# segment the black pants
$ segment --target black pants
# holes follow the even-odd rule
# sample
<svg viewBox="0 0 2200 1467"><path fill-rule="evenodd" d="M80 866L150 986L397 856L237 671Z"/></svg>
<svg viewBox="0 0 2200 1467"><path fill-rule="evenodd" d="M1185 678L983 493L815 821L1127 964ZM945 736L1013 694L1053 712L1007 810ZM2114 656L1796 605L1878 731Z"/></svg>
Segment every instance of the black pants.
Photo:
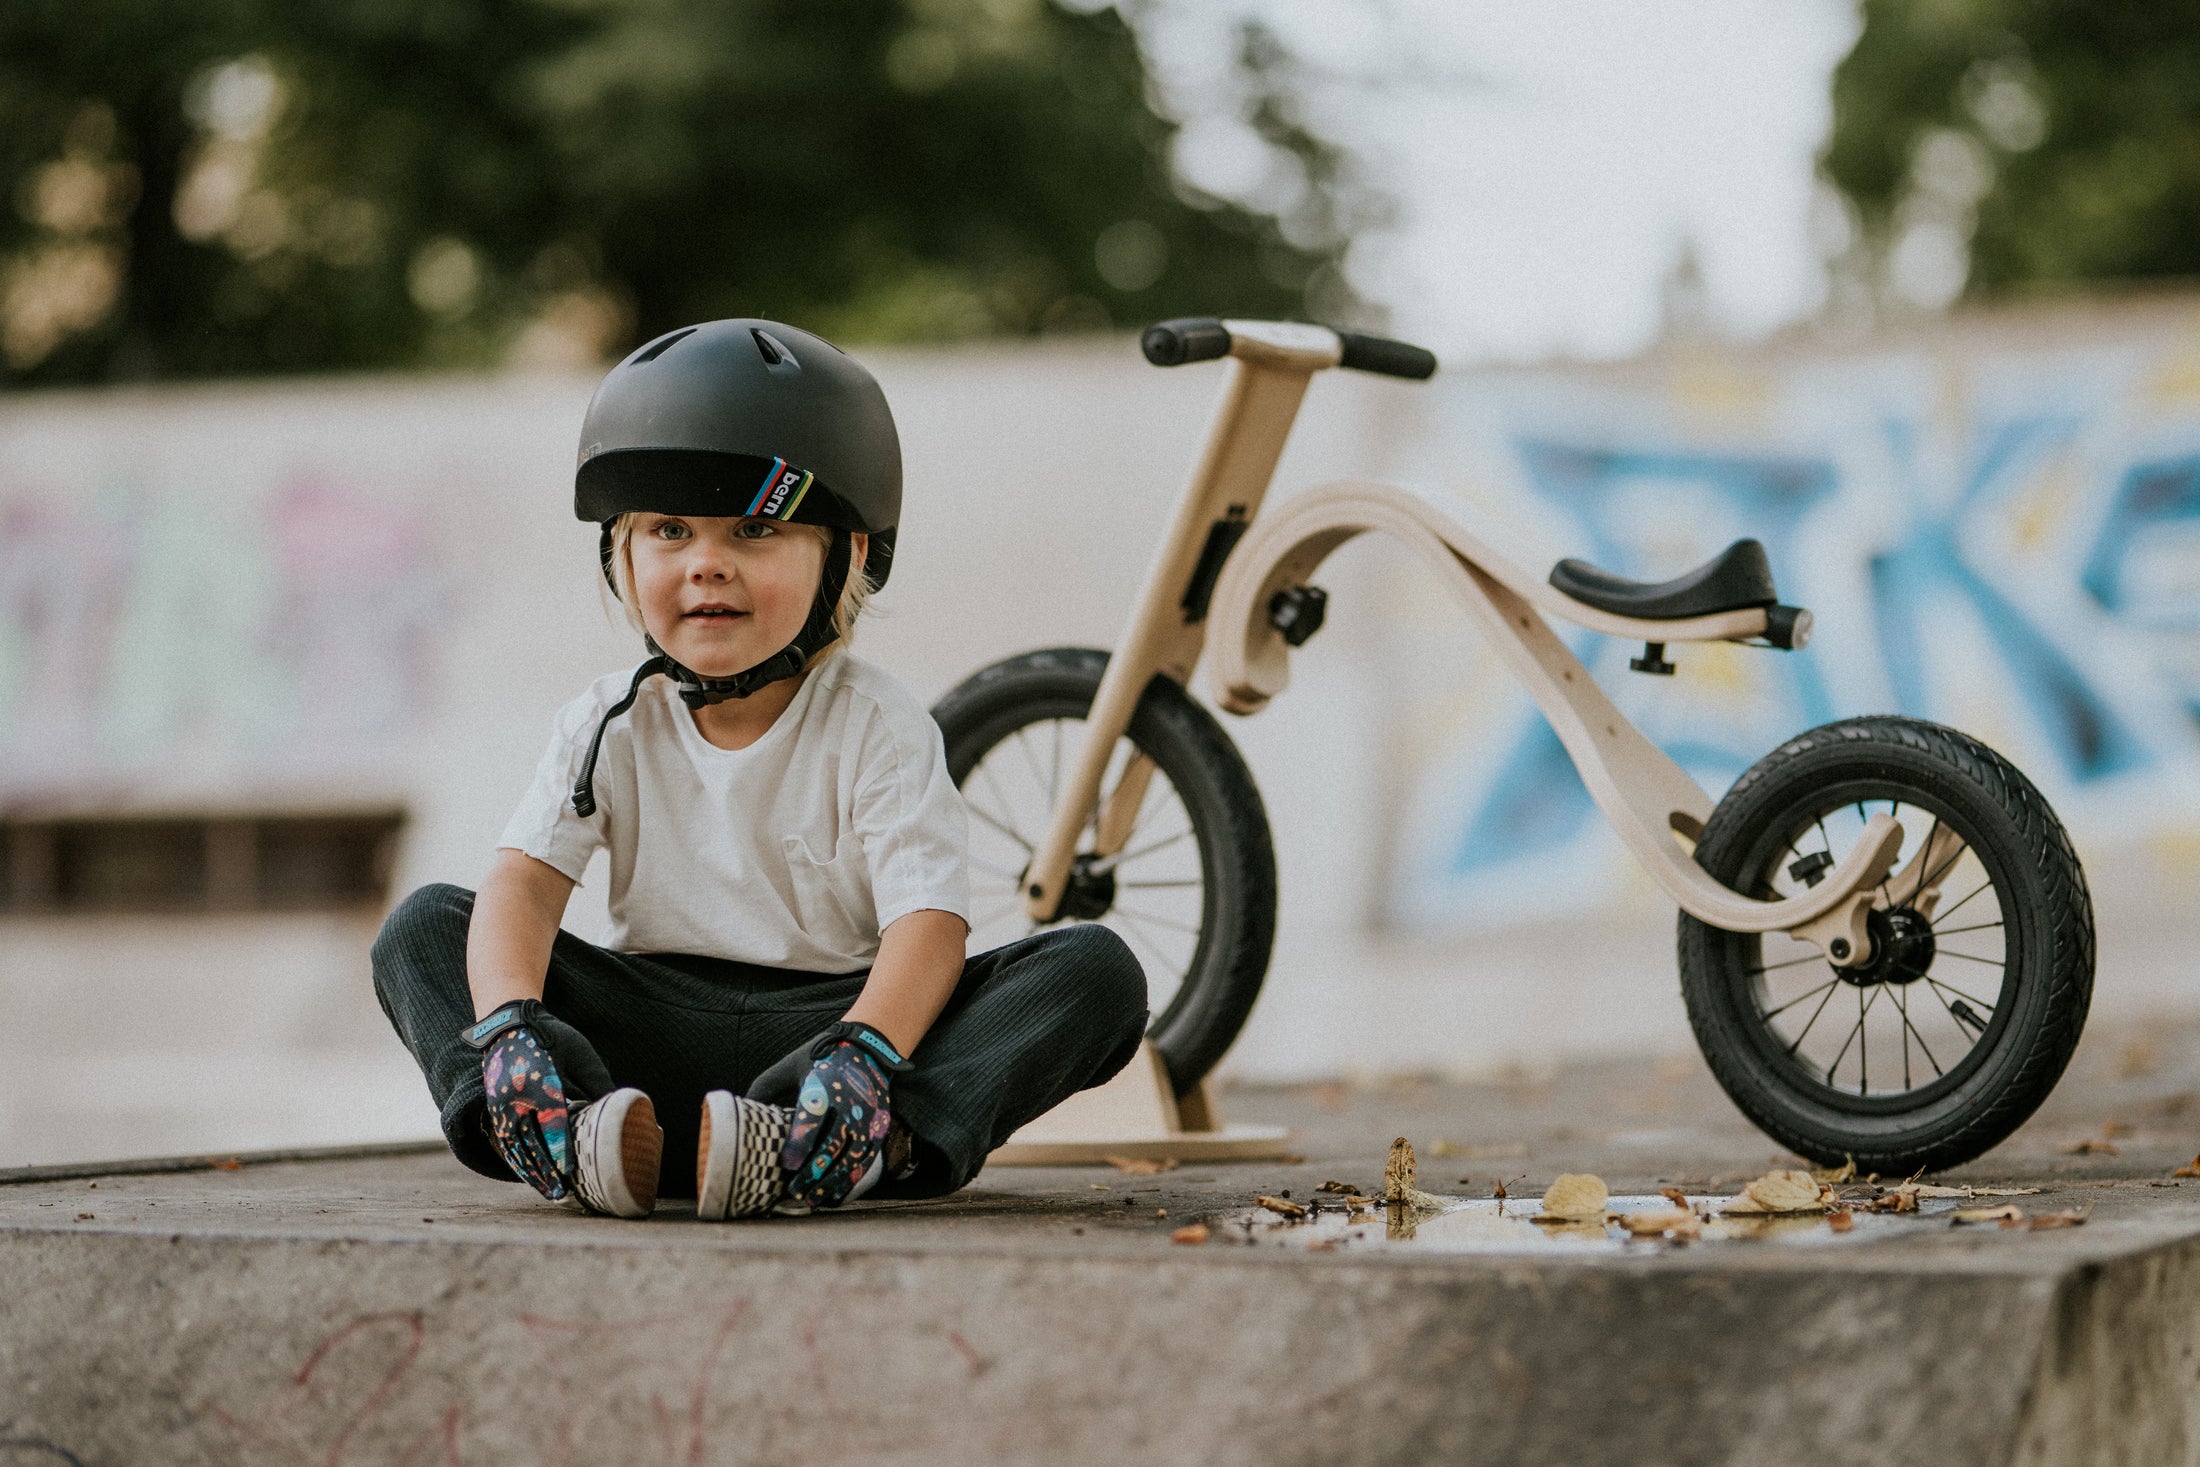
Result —
<svg viewBox="0 0 2200 1467"><path fill-rule="evenodd" d="M911 1057L915 1068L892 1082L892 1108L917 1139L918 1172L898 1184L881 1182L874 1196L936 1196L961 1188L1014 1130L1077 1091L1105 1082L1134 1056L1146 1021L1146 981L1137 960L1117 934L1101 926L1080 925L1048 931L971 958L942 1014ZM761 1072L841 1018L859 994L867 973L835 976L771 969L710 957L610 952L560 930L554 942L543 999L546 1008L586 1036L619 1086L636 1086L650 1096L665 1134L664 1195L691 1196L702 1098L714 1088L744 1093ZM390 914L373 948L372 971L383 1010L423 1070L449 1144L459 1160L482 1175L516 1181L488 1137L480 1055L458 1037L475 1018L464 960L474 894L450 885L431 885L414 892Z"/></svg>

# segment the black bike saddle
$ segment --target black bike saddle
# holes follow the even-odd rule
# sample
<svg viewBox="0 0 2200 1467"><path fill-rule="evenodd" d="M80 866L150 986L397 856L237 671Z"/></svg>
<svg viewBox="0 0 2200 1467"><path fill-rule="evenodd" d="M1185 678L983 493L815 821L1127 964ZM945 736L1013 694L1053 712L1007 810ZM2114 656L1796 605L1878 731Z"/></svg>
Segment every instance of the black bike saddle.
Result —
<svg viewBox="0 0 2200 1467"><path fill-rule="evenodd" d="M1705 564L1671 580L1655 583L1628 580L1577 559L1560 560L1548 575L1549 584L1574 600L1612 614L1645 620L1679 620L1745 608L1773 606L1778 599L1769 562L1762 543L1752 538L1740 539Z"/></svg>

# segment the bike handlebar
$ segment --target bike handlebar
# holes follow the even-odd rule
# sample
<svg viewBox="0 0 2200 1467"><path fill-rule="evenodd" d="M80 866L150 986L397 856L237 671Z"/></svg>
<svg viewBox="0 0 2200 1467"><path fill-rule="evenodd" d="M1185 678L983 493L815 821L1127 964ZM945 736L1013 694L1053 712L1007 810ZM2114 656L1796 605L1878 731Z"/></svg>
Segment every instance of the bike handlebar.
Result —
<svg viewBox="0 0 2200 1467"><path fill-rule="evenodd" d="M1232 354L1232 336L1223 322L1213 318L1183 318L1160 323L1146 329L1141 338L1141 350L1151 364L1166 367L1217 359ZM1355 332L1335 331L1340 345L1339 365L1351 369L1413 380L1425 380L1433 375L1439 363L1432 352L1409 343Z"/></svg>
<svg viewBox="0 0 2200 1467"><path fill-rule="evenodd" d="M1412 380L1426 380L1434 374L1438 365L1436 356L1427 349L1401 341L1353 332L1338 331L1342 352L1339 364L1345 368Z"/></svg>
<svg viewBox="0 0 2200 1467"><path fill-rule="evenodd" d="M1164 322L1148 327L1141 335L1141 349L1148 361L1157 366L1168 367L1221 358L1229 354L1232 342L1230 334L1218 318L1183 318Z"/></svg>

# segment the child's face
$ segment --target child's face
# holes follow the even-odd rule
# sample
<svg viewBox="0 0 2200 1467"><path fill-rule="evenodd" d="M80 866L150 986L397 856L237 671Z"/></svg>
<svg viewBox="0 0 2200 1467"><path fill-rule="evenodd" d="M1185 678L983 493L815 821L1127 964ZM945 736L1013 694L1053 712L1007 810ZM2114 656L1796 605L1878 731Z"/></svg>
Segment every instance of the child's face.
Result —
<svg viewBox="0 0 2200 1467"><path fill-rule="evenodd" d="M730 677L760 663L789 644L801 630L816 594L825 550L817 535L769 520L731 517L677 516L647 513L638 516L630 542L635 597L646 629L667 654L704 677Z"/></svg>

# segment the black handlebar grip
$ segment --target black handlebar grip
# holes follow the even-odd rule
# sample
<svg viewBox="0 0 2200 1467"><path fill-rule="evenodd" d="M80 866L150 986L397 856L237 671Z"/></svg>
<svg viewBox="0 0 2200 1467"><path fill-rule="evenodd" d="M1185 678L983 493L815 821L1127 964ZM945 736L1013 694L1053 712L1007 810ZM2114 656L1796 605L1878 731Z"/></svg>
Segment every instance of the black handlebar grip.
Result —
<svg viewBox="0 0 2200 1467"><path fill-rule="evenodd" d="M1184 318L1159 323L1146 329L1141 338L1141 349L1147 360L1157 366L1170 367L1195 362L1219 359L1229 354L1232 343L1231 336L1220 320L1212 318Z"/></svg>
<svg viewBox="0 0 2200 1467"><path fill-rule="evenodd" d="M1413 380L1426 380L1434 374L1438 365L1436 356L1426 349L1400 341L1340 330L1338 334L1342 347L1340 365L1346 368Z"/></svg>

